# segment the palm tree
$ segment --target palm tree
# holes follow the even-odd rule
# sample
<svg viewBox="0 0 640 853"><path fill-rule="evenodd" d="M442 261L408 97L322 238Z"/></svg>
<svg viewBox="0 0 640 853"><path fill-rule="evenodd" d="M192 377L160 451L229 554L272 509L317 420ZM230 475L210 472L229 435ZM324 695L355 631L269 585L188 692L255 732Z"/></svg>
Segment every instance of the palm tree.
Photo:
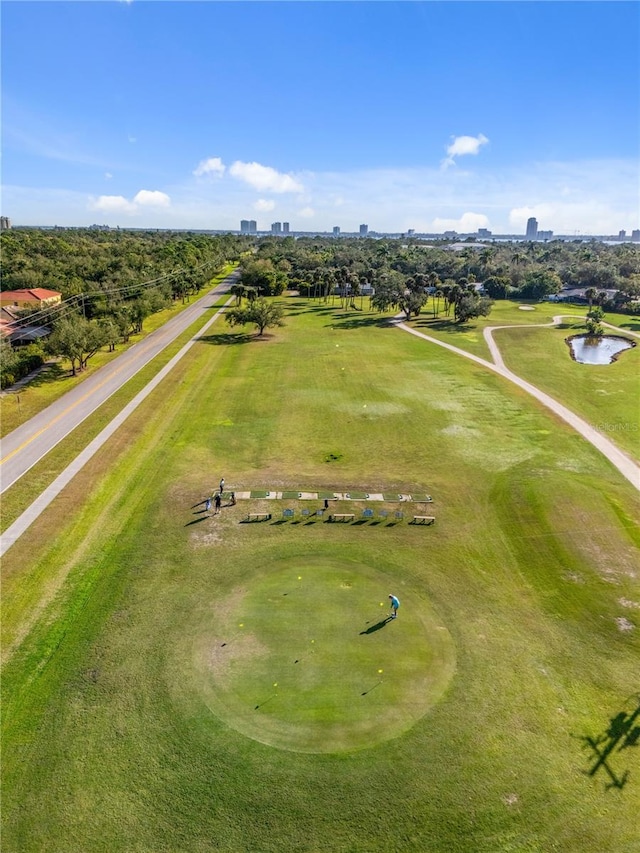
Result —
<svg viewBox="0 0 640 853"><path fill-rule="evenodd" d="M439 300L444 296L442 289L437 289L433 297L433 309L434 319L438 317L439 311Z"/></svg>

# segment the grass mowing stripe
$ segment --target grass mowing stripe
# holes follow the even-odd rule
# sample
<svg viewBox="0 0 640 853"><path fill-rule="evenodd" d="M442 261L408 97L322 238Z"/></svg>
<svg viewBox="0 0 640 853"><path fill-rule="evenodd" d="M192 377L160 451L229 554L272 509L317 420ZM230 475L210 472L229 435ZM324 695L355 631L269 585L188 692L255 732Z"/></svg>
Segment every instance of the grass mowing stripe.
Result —
<svg viewBox="0 0 640 853"><path fill-rule="evenodd" d="M40 461L3 494L1 522L0 530L5 531L36 497L43 492L64 469L153 378L193 336L195 328L200 328L203 324L201 318L189 328L130 379L117 391L57 445ZM228 296L224 295L214 303L213 308L219 308L228 300Z"/></svg>
<svg viewBox="0 0 640 853"><path fill-rule="evenodd" d="M154 394L76 485L87 504L65 531L70 580L19 647L7 670L19 695L4 745L3 841L10 849L51 850L51 839L68 838L83 852L132 850L311 851L374 853L388 849L390 813L398 851L529 849L616 853L632 847L638 828L631 782L610 810L602 776L589 777L583 737L602 735L627 700L637 679L638 632L619 630L616 618L637 618L626 602L640 601L629 522L638 511L639 499L594 450L523 397L446 353L436 354L377 327L335 328L341 321L310 306L267 342L221 346L219 339L200 342L178 368L169 394ZM280 561L303 565L312 557L344 565L347 581L357 580L358 564L382 567L385 586L373 607L393 591L402 601L399 622L412 611L412 590L428 599L455 643L458 669L442 700L402 736L382 745L339 755L300 754L263 745L229 727L208 707L206 673L193 656L202 638L226 638L230 614L244 622L243 594L261 594L252 581ZM240 524L247 504L201 520L192 507L223 473L228 485L293 491L303 482L322 490L434 493L439 525L427 531L408 526ZM73 619L40 677L31 683L24 657L73 611ZM65 546L35 557L43 574L59 572ZM611 769L635 777L635 754L630 749L611 756ZM345 613L339 607L318 624L338 630ZM88 596L80 578L85 572L96 585ZM319 601L319 616L331 608L331 595ZM402 670L402 650L395 650L396 668ZM363 639L383 639L385 628ZM49 515L63 518L60 504Z"/></svg>

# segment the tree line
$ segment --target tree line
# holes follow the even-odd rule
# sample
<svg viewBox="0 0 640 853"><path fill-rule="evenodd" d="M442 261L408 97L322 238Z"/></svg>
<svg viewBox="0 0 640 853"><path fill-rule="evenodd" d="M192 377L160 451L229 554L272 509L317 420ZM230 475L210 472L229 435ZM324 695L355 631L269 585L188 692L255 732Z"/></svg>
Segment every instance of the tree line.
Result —
<svg viewBox="0 0 640 853"><path fill-rule="evenodd" d="M431 294L434 316L442 309L452 322L461 323L489 313L493 299L506 298L540 300L559 292L563 286L585 288L589 306L594 302L607 310L635 312L640 308L640 247L630 244L611 246L595 242L539 242L477 244L472 240L454 250L444 243L426 243L414 239L286 238L265 237L257 240L254 252L242 263L242 280L237 291L238 300L278 295L288 288L298 290L302 295L325 300L339 298L343 305L357 310L363 294L373 292L370 305L381 312L393 308L404 312L407 318L419 314ZM482 283L482 294L478 292L477 283Z"/></svg>
<svg viewBox="0 0 640 853"><path fill-rule="evenodd" d="M101 231L89 229L65 230L13 229L0 234L3 269L1 290L44 288L62 293L62 303L33 311L21 311L17 326L43 326L52 330L45 343L14 348L2 340L1 384L6 387L38 365L49 354L69 359L73 374L84 369L92 355L104 347L114 350L119 343L126 343L132 335L142 332L145 318L179 300L185 302L209 283L228 261L236 261L247 247L246 239L230 235L210 235L189 233Z"/></svg>

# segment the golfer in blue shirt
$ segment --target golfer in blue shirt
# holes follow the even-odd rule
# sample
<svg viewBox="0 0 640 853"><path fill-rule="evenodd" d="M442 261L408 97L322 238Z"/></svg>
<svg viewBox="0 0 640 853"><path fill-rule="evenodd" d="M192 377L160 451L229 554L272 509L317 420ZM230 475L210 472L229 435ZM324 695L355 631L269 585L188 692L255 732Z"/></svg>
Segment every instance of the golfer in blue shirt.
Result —
<svg viewBox="0 0 640 853"><path fill-rule="evenodd" d="M397 618L397 612L400 605L399 599L395 596L390 594L389 596L390 602L391 612L392 610L391 618Z"/></svg>

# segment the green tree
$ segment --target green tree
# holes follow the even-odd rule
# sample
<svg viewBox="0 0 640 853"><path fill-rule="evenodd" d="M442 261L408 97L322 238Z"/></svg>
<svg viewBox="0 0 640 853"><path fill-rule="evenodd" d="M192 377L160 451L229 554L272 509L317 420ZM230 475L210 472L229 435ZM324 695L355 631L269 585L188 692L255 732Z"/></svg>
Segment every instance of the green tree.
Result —
<svg viewBox="0 0 640 853"><path fill-rule="evenodd" d="M586 325L588 337L601 337L604 333L604 329L601 322L604 316L604 312L602 308L598 306L591 308L587 314Z"/></svg>
<svg viewBox="0 0 640 853"><path fill-rule="evenodd" d="M72 374L74 375L86 368L89 359L108 341L104 328L96 321L91 321L77 315L71 315L59 320L47 342L47 348L53 354L65 357L71 362Z"/></svg>
<svg viewBox="0 0 640 853"><path fill-rule="evenodd" d="M481 316L489 316L494 301L487 297L480 297L476 294L468 292L463 292L458 300L456 300L454 308L454 315L457 323L464 323L471 319Z"/></svg>
<svg viewBox="0 0 640 853"><path fill-rule="evenodd" d="M247 287L254 287L260 296L280 295L284 290L287 282L287 275L285 271L275 269L272 262L269 258L250 259L242 268L241 273L242 283Z"/></svg>
<svg viewBox="0 0 640 853"><path fill-rule="evenodd" d="M237 325L253 324L259 329L259 337L263 335L265 329L284 325L284 309L282 305L269 301L263 297L258 297L244 307L233 308L227 311L225 315L228 324L233 327Z"/></svg>
<svg viewBox="0 0 640 853"><path fill-rule="evenodd" d="M556 272L549 270L539 269L527 273L523 283L519 290L519 295L524 298L535 299L541 300L550 295L558 293L562 286L561 280Z"/></svg>
<svg viewBox="0 0 640 853"><path fill-rule="evenodd" d="M380 277L374 295L371 299L371 306L378 311L385 311L393 308L397 308L404 312L407 320L414 316L418 316L427 299L422 281L413 277L406 279L396 271L392 270Z"/></svg>
<svg viewBox="0 0 640 853"><path fill-rule="evenodd" d="M505 276L491 276L485 280L483 286L486 293L493 299L504 299L508 296L510 284L509 279Z"/></svg>

